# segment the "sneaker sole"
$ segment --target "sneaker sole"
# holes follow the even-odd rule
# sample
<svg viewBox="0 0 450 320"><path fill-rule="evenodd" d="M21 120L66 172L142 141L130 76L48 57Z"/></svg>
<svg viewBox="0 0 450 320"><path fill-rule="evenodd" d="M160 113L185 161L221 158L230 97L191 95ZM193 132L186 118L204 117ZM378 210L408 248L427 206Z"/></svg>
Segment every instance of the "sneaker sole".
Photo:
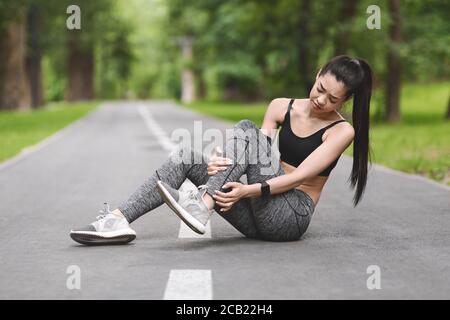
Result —
<svg viewBox="0 0 450 320"><path fill-rule="evenodd" d="M75 232L70 232L70 237L75 241L81 244L88 245L111 245L126 244L132 241L136 238L136 234L131 233L127 234L123 234L114 236L106 236L99 233L91 232L87 232L77 231Z"/></svg>
<svg viewBox="0 0 450 320"><path fill-rule="evenodd" d="M157 183L157 189L159 193L165 202L180 219L189 227L195 232L199 234L205 234L206 230L205 226L198 221L194 217L181 207L162 184L160 180Z"/></svg>

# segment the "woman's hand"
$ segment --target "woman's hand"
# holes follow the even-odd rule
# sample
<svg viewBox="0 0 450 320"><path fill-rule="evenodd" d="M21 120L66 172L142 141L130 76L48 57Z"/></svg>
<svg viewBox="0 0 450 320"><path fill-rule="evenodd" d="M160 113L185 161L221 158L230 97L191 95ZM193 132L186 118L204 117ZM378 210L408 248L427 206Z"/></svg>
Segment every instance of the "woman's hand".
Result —
<svg viewBox="0 0 450 320"><path fill-rule="evenodd" d="M226 170L228 166L232 164L232 160L228 158L220 157L223 153L219 146L214 149L214 150L212 155L208 162L207 173L210 176L215 175L217 172Z"/></svg>
<svg viewBox="0 0 450 320"><path fill-rule="evenodd" d="M216 191L216 193L213 197L217 204L223 208L219 210L223 212L230 210L234 203L247 196L247 185L237 182L227 182L221 187L224 189L231 188L231 191L224 193L225 192Z"/></svg>

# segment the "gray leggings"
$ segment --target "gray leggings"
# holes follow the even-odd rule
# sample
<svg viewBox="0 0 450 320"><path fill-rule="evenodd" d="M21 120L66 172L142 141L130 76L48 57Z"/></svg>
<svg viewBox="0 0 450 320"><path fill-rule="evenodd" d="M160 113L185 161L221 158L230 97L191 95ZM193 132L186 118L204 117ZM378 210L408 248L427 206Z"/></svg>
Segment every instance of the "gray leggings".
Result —
<svg viewBox="0 0 450 320"><path fill-rule="evenodd" d="M279 157L270 151L271 141L251 120L242 120L235 125L232 137L225 142L224 156L233 160L233 164L212 176L207 175L207 157L203 154L180 144L170 154L167 160L125 201L118 207L130 223L146 213L160 206L164 202L155 188L157 180L162 180L178 190L187 177L197 186L206 184L208 194L213 195L215 190L226 192L222 187L228 181L239 181L245 173L248 184L252 184L264 181L285 174L279 163ZM251 238L270 241L291 241L298 240L307 229L314 211L314 202L304 191L293 189L282 193L270 195L267 199L259 197L249 198L244 198L233 205L231 209L221 213L217 204L214 210L245 236ZM251 161L257 153L256 161Z"/></svg>

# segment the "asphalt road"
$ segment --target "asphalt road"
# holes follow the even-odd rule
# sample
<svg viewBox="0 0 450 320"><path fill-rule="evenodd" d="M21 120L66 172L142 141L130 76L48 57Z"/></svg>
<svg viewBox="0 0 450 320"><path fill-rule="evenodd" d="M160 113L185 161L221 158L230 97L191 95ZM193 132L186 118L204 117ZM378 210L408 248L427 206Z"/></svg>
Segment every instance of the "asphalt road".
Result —
<svg viewBox="0 0 450 320"><path fill-rule="evenodd" d="M138 110L139 105L143 105L152 117L169 136L176 128L188 128L192 133L194 120L202 120L203 128L230 128L232 124L200 115L166 101L118 102L104 104L91 114L68 127L38 150L12 160L0 166L0 299L168 299L168 291L179 293L181 298L220 299L450 299L450 204L449 189L426 180L384 169L377 166L372 167L364 199L356 209L352 207L352 192L346 183L351 167L351 159L343 155L331 175L307 232L300 241L283 243L266 242L247 239L218 215L212 216L210 238L179 238L180 220L164 205L140 218L131 225L139 234L135 241L125 246L84 247L73 242L68 235L70 228L91 223L106 200L114 208L154 171L167 155L154 131L149 129ZM205 276L192 291L183 291L183 281L171 276L173 270L183 272L198 271ZM69 266L79 267L79 289L69 289L67 285L73 275ZM380 289L369 289L367 283L378 284L372 279L378 275ZM376 266L374 275L370 266Z"/></svg>

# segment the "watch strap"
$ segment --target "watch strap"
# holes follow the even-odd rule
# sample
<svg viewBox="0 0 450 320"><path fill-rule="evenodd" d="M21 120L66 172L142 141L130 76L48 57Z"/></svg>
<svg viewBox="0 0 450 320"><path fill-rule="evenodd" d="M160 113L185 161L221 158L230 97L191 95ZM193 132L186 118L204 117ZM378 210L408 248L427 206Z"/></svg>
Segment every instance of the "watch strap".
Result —
<svg viewBox="0 0 450 320"><path fill-rule="evenodd" d="M268 197L270 194L270 186L266 181L262 181L264 182L261 182L261 197Z"/></svg>

